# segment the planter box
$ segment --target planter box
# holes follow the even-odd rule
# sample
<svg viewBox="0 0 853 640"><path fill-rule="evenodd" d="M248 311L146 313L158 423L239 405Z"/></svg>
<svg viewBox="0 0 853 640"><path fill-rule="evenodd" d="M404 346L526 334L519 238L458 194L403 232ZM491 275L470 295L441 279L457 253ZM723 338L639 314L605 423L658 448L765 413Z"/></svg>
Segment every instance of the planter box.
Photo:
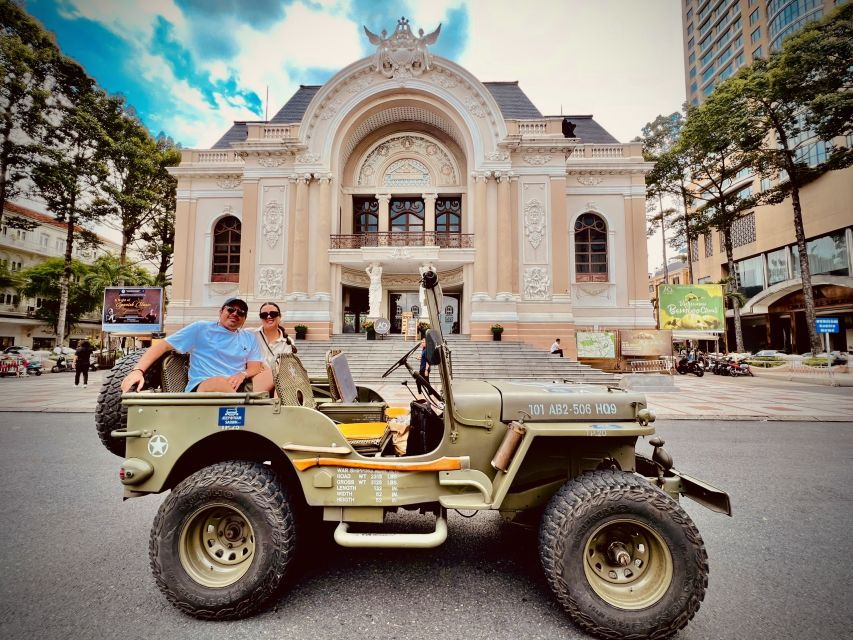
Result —
<svg viewBox="0 0 853 640"><path fill-rule="evenodd" d="M493 341L501 341L502 339L502 333L493 333Z"/></svg>

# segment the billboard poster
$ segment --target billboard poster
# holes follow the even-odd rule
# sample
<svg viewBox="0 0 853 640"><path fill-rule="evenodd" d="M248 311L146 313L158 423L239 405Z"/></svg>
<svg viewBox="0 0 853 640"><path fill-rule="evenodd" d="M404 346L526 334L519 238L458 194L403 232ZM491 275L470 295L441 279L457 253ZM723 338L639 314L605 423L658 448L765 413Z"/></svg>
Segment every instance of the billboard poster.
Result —
<svg viewBox="0 0 853 640"><path fill-rule="evenodd" d="M635 330L619 330L621 352L623 356L667 356L672 355L672 332L667 330L639 329Z"/></svg>
<svg viewBox="0 0 853 640"><path fill-rule="evenodd" d="M141 334L162 331L163 323L162 315L163 291L162 287L139 287L135 288L119 287L107 287L104 292L102 331L109 333L126 333Z"/></svg>
<svg viewBox="0 0 853 640"><path fill-rule="evenodd" d="M616 359L616 332L612 331L576 331L577 354L578 358L609 359Z"/></svg>
<svg viewBox="0 0 853 640"><path fill-rule="evenodd" d="M658 290L659 328L664 330L697 331L718 333L724 331L725 321L722 285L716 284L682 285L660 284Z"/></svg>

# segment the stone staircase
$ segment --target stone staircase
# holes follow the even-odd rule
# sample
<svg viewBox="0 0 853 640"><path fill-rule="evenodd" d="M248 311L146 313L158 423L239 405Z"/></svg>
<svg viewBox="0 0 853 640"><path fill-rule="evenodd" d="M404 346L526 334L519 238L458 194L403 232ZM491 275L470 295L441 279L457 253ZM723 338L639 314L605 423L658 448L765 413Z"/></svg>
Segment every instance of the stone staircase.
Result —
<svg viewBox="0 0 853 640"><path fill-rule="evenodd" d="M616 376L566 358L560 358L521 342L472 342L468 336L453 335L446 338L451 354L454 377L462 379L517 379L565 380L571 382L591 384L617 384ZM311 376L325 375L325 354L330 349L342 349L346 354L355 382L359 384L382 382L381 374L415 345L412 341L404 342L401 335L391 335L382 340L368 341L364 334L338 334L325 341L296 341L299 356ZM412 379L402 366L383 382L398 382ZM410 356L409 363L415 370L420 362L420 349Z"/></svg>

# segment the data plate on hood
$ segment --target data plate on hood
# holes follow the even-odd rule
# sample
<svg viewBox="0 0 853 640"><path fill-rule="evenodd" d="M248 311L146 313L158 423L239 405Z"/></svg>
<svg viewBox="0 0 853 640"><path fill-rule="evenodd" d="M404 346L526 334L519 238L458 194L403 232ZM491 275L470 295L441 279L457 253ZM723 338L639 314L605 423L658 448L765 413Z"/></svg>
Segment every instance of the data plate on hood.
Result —
<svg viewBox="0 0 853 640"><path fill-rule="evenodd" d="M613 392L599 386L528 381L510 382L490 382L500 391L502 398L502 421L516 420L524 414L524 421L554 421L627 420L634 421L637 409L646 406L645 396L637 393Z"/></svg>

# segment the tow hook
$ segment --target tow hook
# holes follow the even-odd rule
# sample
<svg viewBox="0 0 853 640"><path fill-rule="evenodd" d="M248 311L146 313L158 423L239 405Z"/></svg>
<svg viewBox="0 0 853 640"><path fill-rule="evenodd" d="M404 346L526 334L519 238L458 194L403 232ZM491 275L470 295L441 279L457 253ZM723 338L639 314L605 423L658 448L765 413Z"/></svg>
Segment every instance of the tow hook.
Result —
<svg viewBox="0 0 853 640"><path fill-rule="evenodd" d="M657 465L658 485L664 487L664 476L665 472L670 470L673 466L673 457L663 448L665 441L659 437L654 437L649 442L654 448L652 459Z"/></svg>

